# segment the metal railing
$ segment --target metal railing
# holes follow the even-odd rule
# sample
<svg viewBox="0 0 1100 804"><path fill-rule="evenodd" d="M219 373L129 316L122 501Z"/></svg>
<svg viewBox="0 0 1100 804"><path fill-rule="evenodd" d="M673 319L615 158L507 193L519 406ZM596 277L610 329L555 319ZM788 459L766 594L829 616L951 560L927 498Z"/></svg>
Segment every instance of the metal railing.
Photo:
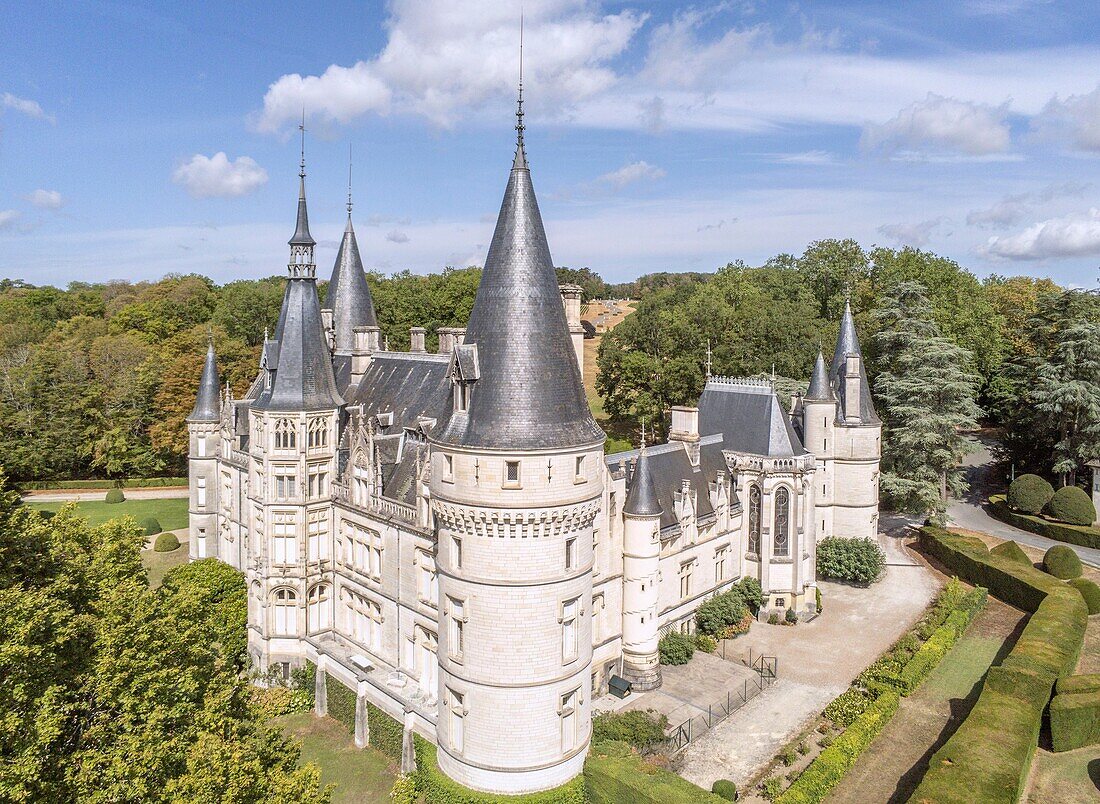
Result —
<svg viewBox="0 0 1100 804"><path fill-rule="evenodd" d="M744 679L742 688L728 691L725 697L708 705L706 712L689 718L673 728L668 732L664 753L670 756L674 755L763 692L777 679L778 665L778 657L761 655L750 662L753 669L757 671L755 677Z"/></svg>

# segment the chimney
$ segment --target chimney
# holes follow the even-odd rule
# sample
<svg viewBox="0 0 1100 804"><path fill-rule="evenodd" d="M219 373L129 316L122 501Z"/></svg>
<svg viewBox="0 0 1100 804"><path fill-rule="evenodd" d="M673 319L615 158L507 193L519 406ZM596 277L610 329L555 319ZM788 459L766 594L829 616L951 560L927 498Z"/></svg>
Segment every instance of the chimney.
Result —
<svg viewBox="0 0 1100 804"><path fill-rule="evenodd" d="M860 417L860 356L855 354L847 354L845 364L844 389L844 407L845 419L857 421Z"/></svg>
<svg viewBox="0 0 1100 804"><path fill-rule="evenodd" d="M452 328L452 330L454 341L454 345L463 345L466 333L466 328L457 328Z"/></svg>
<svg viewBox="0 0 1100 804"><path fill-rule="evenodd" d="M454 341L453 328L447 327L440 327L437 329L438 339L438 354L449 354L453 351Z"/></svg>
<svg viewBox="0 0 1100 804"><path fill-rule="evenodd" d="M351 371L353 382L358 381L365 373L370 364L373 352L379 351L380 343L380 328L376 326L362 326L353 328L354 338L354 348L352 352Z"/></svg>
<svg viewBox="0 0 1100 804"><path fill-rule="evenodd" d="M425 341L426 335L426 329L422 327L412 327L410 330L410 351L414 353L426 353Z"/></svg>
<svg viewBox="0 0 1100 804"><path fill-rule="evenodd" d="M673 406L671 410L672 417L669 441L676 441L683 442L692 466L699 466L699 411L697 407L681 406Z"/></svg>
<svg viewBox="0 0 1100 804"><path fill-rule="evenodd" d="M576 355L578 367L583 377L583 350L584 330L581 324L581 302L583 290L581 286L573 284L564 284L559 287L562 298L571 340Z"/></svg>

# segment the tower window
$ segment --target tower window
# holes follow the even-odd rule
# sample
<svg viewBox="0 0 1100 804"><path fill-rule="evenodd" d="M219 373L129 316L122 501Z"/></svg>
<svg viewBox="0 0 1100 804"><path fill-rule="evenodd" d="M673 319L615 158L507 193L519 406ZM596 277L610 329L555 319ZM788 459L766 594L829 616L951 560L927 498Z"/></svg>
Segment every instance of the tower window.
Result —
<svg viewBox="0 0 1100 804"><path fill-rule="evenodd" d="M586 479L585 474L585 460L586 456L577 456L575 460L575 482L585 482Z"/></svg>
<svg viewBox="0 0 1100 804"><path fill-rule="evenodd" d="M452 749L457 753L462 754L464 747L464 720L466 713L464 706L464 696L448 688L447 692L450 726L450 739Z"/></svg>
<svg viewBox="0 0 1100 804"><path fill-rule="evenodd" d="M207 503L207 499L206 478L197 478L196 497L197 495L196 503L199 508L205 508Z"/></svg>
<svg viewBox="0 0 1100 804"><path fill-rule="evenodd" d="M504 485L508 487L520 487L520 461L505 461Z"/></svg>
<svg viewBox="0 0 1100 804"><path fill-rule="evenodd" d="M461 538L452 535L452 563L455 568L462 568L462 542Z"/></svg>
<svg viewBox="0 0 1100 804"><path fill-rule="evenodd" d="M454 476L453 456L449 455L444 455L444 467L445 471L443 480L453 482Z"/></svg>
<svg viewBox="0 0 1100 804"><path fill-rule="evenodd" d="M277 450L292 450L296 449L296 422L290 419L285 418L277 420L274 429L274 448Z"/></svg>
<svg viewBox="0 0 1100 804"><path fill-rule="evenodd" d="M309 450L320 449L327 447L328 441L328 423L326 419L322 417L318 417L310 420L308 426L308 446Z"/></svg>
<svg viewBox="0 0 1100 804"><path fill-rule="evenodd" d="M579 689L563 695L561 699L559 713L561 721L561 749L564 754L572 751L576 744L577 740L578 705L580 693Z"/></svg>
<svg viewBox="0 0 1100 804"><path fill-rule="evenodd" d="M578 617L580 610L580 598L575 598L563 603L561 611L562 635L562 650L563 662L567 663L576 660L578 656Z"/></svg>
<svg viewBox="0 0 1100 804"><path fill-rule="evenodd" d="M451 659L458 662L462 661L464 645L464 627L466 620L464 601L448 598L450 612L448 642L448 653Z"/></svg>
<svg viewBox="0 0 1100 804"><path fill-rule="evenodd" d="M575 568L577 564L577 542L576 538L571 538L566 540L565 547L565 569L570 570Z"/></svg>

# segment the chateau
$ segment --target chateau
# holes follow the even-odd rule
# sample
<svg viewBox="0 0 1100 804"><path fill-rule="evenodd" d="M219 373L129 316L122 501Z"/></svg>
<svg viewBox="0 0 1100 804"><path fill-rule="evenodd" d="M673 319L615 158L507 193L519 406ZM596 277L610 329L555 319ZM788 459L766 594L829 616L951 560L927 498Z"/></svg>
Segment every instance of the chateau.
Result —
<svg viewBox="0 0 1100 804"><path fill-rule="evenodd" d="M709 377L697 407L675 407L669 442L605 456L605 437L589 412L582 385L580 287L558 287L525 153L521 112L515 156L467 329L440 329L438 353L427 353L423 328L412 328L409 353L385 349L352 225L351 210L322 309L307 213L304 158L285 296L274 336L264 343L257 377L242 400L222 391L211 344L190 419L190 557L227 561L248 578L248 646L256 667L284 672L309 660L318 667L318 711L325 709L327 684L341 683L357 696L356 741L366 745L377 710L437 744L440 769L466 787L516 794L556 787L581 772L590 737L592 704L616 674L643 691L661 685L657 639L670 629L690 630L699 603L747 576L760 580L765 600L762 615L791 608L801 617L815 615L815 548L826 535L876 535L880 433L851 312L846 306L832 362L819 354L808 389L787 414L769 382Z"/></svg>

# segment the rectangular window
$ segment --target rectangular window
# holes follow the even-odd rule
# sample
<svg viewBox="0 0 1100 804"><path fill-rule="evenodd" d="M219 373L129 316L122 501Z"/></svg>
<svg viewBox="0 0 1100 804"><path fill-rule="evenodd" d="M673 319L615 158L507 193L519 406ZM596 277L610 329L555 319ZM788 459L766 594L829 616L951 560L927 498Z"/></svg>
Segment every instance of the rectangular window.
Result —
<svg viewBox="0 0 1100 804"><path fill-rule="evenodd" d="M295 516L294 512L275 512L273 516L272 543L272 562L277 565L297 565L299 553L298 549Z"/></svg>
<svg viewBox="0 0 1100 804"><path fill-rule="evenodd" d="M464 643L465 607L465 602L448 597L449 609L449 615L448 654L453 660L461 662L463 654Z"/></svg>
<svg viewBox="0 0 1100 804"><path fill-rule="evenodd" d="M566 540L565 549L565 570L571 570L577 567L577 542L576 538L571 538Z"/></svg>
<svg viewBox="0 0 1100 804"><path fill-rule="evenodd" d="M452 749L457 753L461 754L464 749L464 719L466 712L464 706L464 696L448 688L448 709L450 713L450 740Z"/></svg>
<svg viewBox="0 0 1100 804"><path fill-rule="evenodd" d="M198 478L196 483L197 507L201 509L206 507L207 503L207 495L206 482L205 478Z"/></svg>
<svg viewBox="0 0 1100 804"><path fill-rule="evenodd" d="M197 453L198 457L205 457L207 453L206 448L206 435L199 435L197 439Z"/></svg>
<svg viewBox="0 0 1100 804"><path fill-rule="evenodd" d="M329 529L327 512L322 511L309 512L307 525L308 547L308 561L313 562L330 559L330 552L328 539Z"/></svg>
<svg viewBox="0 0 1100 804"><path fill-rule="evenodd" d="M200 559L207 558L207 543L206 532L204 528L199 528L198 530L196 555Z"/></svg>
<svg viewBox="0 0 1100 804"><path fill-rule="evenodd" d="M603 594L598 594L593 596L592 628L593 642L597 643L602 640L602 616L605 603L605 599Z"/></svg>
<svg viewBox="0 0 1100 804"><path fill-rule="evenodd" d="M575 460L575 482L583 482L586 480L585 473L585 460L586 456L577 456Z"/></svg>
<svg viewBox="0 0 1100 804"><path fill-rule="evenodd" d="M721 547L715 551L715 584L723 582L726 577L726 572L728 549L727 547Z"/></svg>
<svg viewBox="0 0 1100 804"><path fill-rule="evenodd" d="M508 487L520 487L520 461L506 461L505 466L504 485Z"/></svg>
<svg viewBox="0 0 1100 804"><path fill-rule="evenodd" d="M327 465L312 465L309 467L308 484L308 494L311 499L317 499L326 497L328 493L328 476Z"/></svg>
<svg viewBox="0 0 1100 804"><path fill-rule="evenodd" d="M693 568L692 562L686 562L681 565L679 573L680 583L680 596L682 599L691 596Z"/></svg>
<svg viewBox="0 0 1100 804"><path fill-rule="evenodd" d="M444 465L445 471L443 479L447 481L453 482L454 476L453 456L449 455L444 455Z"/></svg>
<svg viewBox="0 0 1100 804"><path fill-rule="evenodd" d="M593 564L592 575L600 575L600 560L599 545L600 533L598 529L594 529L593 532L592 546L593 550Z"/></svg>
<svg viewBox="0 0 1100 804"><path fill-rule="evenodd" d="M578 617L580 609L580 598L575 598L562 604L562 648L563 662L572 662L578 657Z"/></svg>
<svg viewBox="0 0 1100 804"><path fill-rule="evenodd" d="M354 488L353 489L353 500L357 505L366 506L368 502L370 494L370 490L368 480L367 468L363 466L357 465L353 467Z"/></svg>
<svg viewBox="0 0 1100 804"><path fill-rule="evenodd" d="M561 734L561 749L563 753L571 752L576 745L577 741L578 706L580 693L579 689L562 696L560 704Z"/></svg>
<svg viewBox="0 0 1100 804"><path fill-rule="evenodd" d="M435 568L435 562L430 554L421 550L417 550L415 556L418 600L434 607L438 598L438 578Z"/></svg>
<svg viewBox="0 0 1100 804"><path fill-rule="evenodd" d="M282 501L289 500L296 496L297 492L297 488L296 467L289 465L277 465L272 468L274 476L274 495L276 500Z"/></svg>
<svg viewBox="0 0 1100 804"><path fill-rule="evenodd" d="M462 540L458 537L452 535L452 563L455 568L462 568Z"/></svg>

